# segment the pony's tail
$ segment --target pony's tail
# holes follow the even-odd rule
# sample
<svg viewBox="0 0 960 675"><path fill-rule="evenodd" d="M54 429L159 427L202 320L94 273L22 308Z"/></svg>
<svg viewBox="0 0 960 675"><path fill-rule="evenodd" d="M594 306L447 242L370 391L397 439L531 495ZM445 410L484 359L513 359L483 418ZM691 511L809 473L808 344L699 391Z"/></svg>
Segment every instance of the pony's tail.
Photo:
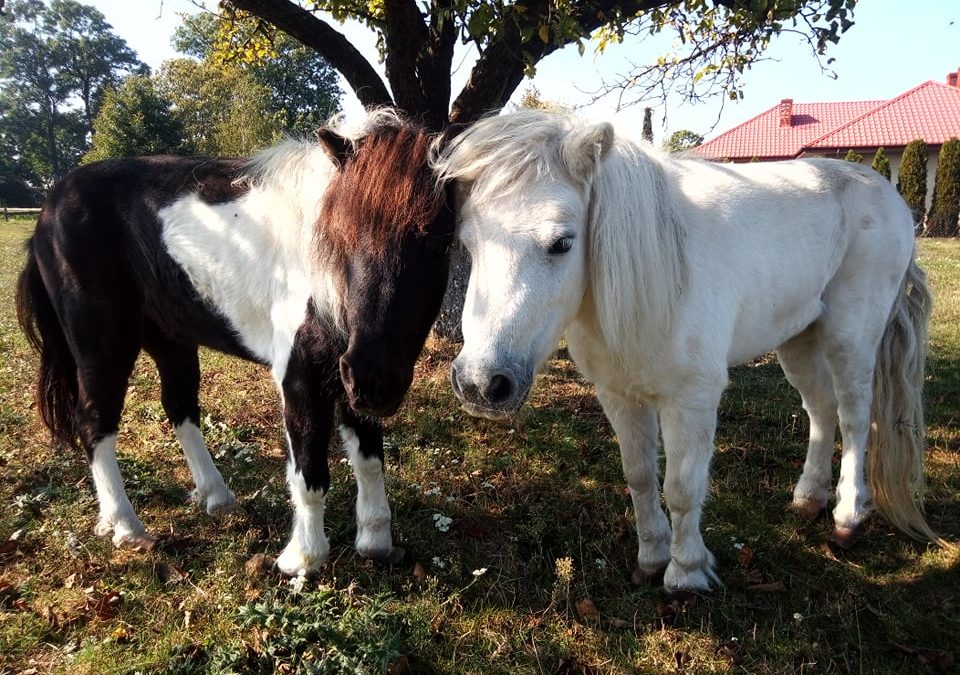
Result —
<svg viewBox="0 0 960 675"><path fill-rule="evenodd" d="M50 430L56 442L79 449L76 416L78 396L77 368L51 299L42 278L31 240L27 244L28 257L26 265L18 280L16 295L16 304L18 321L29 342L40 355L40 365L35 396L37 408L44 423Z"/></svg>
<svg viewBox="0 0 960 675"><path fill-rule="evenodd" d="M932 530L926 521L923 511L925 428L922 395L926 355L928 325L932 307L932 299L926 284L925 275L913 259L906 272L902 290L893 308L879 346L874 381L871 434L868 449L868 477L876 507L891 524L915 539L933 542L946 549L954 546Z"/></svg>

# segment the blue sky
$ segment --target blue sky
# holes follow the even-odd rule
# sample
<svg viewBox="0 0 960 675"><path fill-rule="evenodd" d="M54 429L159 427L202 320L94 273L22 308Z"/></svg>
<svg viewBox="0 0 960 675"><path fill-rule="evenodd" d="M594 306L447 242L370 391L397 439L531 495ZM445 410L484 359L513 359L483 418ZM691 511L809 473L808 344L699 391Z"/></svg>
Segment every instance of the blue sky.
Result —
<svg viewBox="0 0 960 675"><path fill-rule="evenodd" d="M695 105L670 100L665 108L659 101L647 103L654 107L655 137L658 142L675 130L688 129L712 137L775 105L781 98L792 98L798 102L812 102L891 98L927 80L945 81L946 73L960 69L960 0L920 0L906 4L899 0L860 0L854 16L855 24L828 52L837 79L825 76L799 37L786 35L775 40L767 54L770 60L760 63L745 75L745 99L720 105L719 99ZM670 47L669 41L631 41L595 57L591 44L582 58L574 47L565 49L542 60L533 83L544 97L580 107L589 103L598 84L626 70L630 62L648 62ZM175 54L168 43L181 15L197 11L189 0L97 0L92 2L143 60L155 68ZM617 112L612 97L583 108L582 113L597 118L617 118L627 125L641 126L643 103ZM358 26L347 25L341 28L373 63L377 59L372 33ZM471 54L465 51L459 56L463 63L453 77L456 92L470 74ZM348 111L359 108L349 91L344 104ZM526 81L518 90L517 97L527 85Z"/></svg>

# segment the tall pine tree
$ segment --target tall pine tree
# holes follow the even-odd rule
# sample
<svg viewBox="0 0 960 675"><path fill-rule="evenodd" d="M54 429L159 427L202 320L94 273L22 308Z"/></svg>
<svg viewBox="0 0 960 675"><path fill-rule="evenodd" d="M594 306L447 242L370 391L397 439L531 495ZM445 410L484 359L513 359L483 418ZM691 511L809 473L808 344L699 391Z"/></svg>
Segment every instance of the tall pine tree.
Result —
<svg viewBox="0 0 960 675"><path fill-rule="evenodd" d="M642 138L649 143L653 143L652 111L652 110L649 106L644 109L644 116L643 123Z"/></svg>
<svg viewBox="0 0 960 675"><path fill-rule="evenodd" d="M921 139L917 139L910 142L905 149L899 166L897 188L912 212L916 228L921 228L923 223L927 188L927 150L926 143Z"/></svg>
<svg viewBox="0 0 960 675"><path fill-rule="evenodd" d="M954 137L945 142L940 149L935 177L934 195L925 230L927 236L956 236L958 232L958 218L960 218L960 139Z"/></svg>

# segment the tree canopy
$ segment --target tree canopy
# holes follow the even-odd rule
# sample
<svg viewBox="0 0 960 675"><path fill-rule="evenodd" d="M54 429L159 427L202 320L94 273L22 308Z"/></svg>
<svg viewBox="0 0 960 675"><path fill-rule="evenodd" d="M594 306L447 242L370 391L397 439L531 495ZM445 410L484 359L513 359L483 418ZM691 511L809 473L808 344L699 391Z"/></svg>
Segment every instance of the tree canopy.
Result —
<svg viewBox="0 0 960 675"><path fill-rule="evenodd" d="M303 5L291 0L224 0L225 20L236 27L220 47L238 56L254 54L280 29L319 53L342 74L364 106L394 105L438 130L450 123L471 123L488 111L501 109L526 74L532 73L539 61L565 45L576 43L583 52L589 39L596 38L599 50L615 42L661 33L674 33L683 45L679 51L624 75L623 85L654 93L677 85L688 99L720 91L733 98L740 96L743 72L759 59L772 38L786 31L803 35L818 56L852 24L852 10L856 0L711 0L514 0L510 3L470 0L310 0ZM387 83L329 18L358 20L376 34L386 72ZM479 55L464 88L455 95L450 89L456 43L474 45ZM260 19L253 24L241 22L250 15Z"/></svg>
<svg viewBox="0 0 960 675"><path fill-rule="evenodd" d="M175 33L173 43L178 51L197 58L213 67L239 69L253 84L261 86L266 94L265 108L285 132L308 136L339 110L339 100L342 95L337 74L323 56L282 32L274 34L270 41L256 40L247 43L246 59L225 59L230 49L230 38L238 33L256 35L257 20L250 18L243 20L235 16L230 19L210 13L200 13L187 18Z"/></svg>
<svg viewBox="0 0 960 675"><path fill-rule="evenodd" d="M48 5L40 0L18 0L9 4L0 23L0 108L6 112L0 132L4 139L5 150L15 157L25 178L36 188L45 187L76 163L85 150L93 119L107 89L116 85L125 73L144 72L146 68L120 38L116 36L100 11L72 0L54 0Z"/></svg>

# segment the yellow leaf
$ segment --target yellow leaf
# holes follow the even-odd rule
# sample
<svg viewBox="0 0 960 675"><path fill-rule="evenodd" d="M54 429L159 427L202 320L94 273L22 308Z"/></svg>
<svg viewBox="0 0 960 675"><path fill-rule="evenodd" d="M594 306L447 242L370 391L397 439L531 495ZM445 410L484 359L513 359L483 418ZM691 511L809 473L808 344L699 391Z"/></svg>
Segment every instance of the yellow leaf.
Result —
<svg viewBox="0 0 960 675"><path fill-rule="evenodd" d="M546 44L549 40L549 25L544 24L539 27L538 31L538 35L541 41Z"/></svg>

